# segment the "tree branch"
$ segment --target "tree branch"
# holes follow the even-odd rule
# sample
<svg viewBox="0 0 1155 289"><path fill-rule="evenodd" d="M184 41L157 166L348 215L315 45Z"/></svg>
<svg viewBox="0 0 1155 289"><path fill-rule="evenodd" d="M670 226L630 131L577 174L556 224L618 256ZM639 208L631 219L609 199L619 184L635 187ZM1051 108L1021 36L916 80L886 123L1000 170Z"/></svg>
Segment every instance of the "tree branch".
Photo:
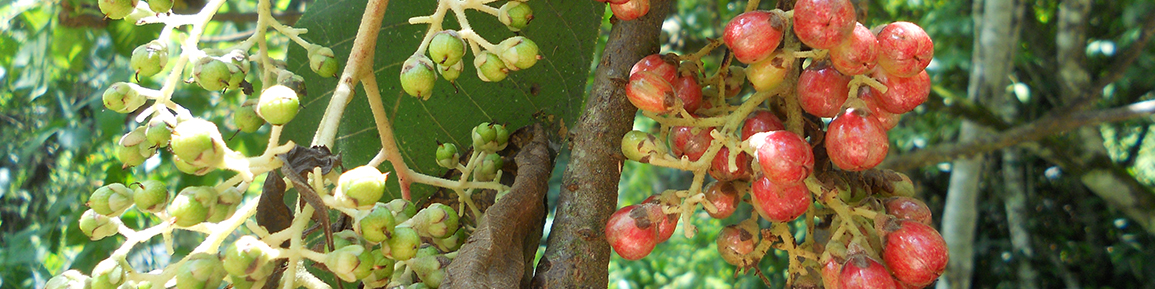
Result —
<svg viewBox="0 0 1155 289"><path fill-rule="evenodd" d="M661 23L666 17L673 1L654 1L647 15L632 21L615 21L596 72L594 83L585 108L575 128L568 137L572 148L572 158L564 173L560 194L546 252L538 264L532 284L534 288L606 288L608 284L608 264L611 254L604 235L605 223L616 208L621 165L624 160L620 150L621 138L630 130L637 110L625 96L625 86L631 66L644 56L658 52L658 44Z"/></svg>
<svg viewBox="0 0 1155 289"><path fill-rule="evenodd" d="M1122 107L1091 111L1084 111L1071 114L1055 113L1032 122L1005 130L995 135L982 136L970 142L940 145L935 147L887 159L881 166L896 170L907 170L931 164L948 161L961 157L975 155L993 151L1030 141L1036 141L1057 133L1064 132L1085 126L1131 119L1155 114L1155 100L1149 100Z"/></svg>

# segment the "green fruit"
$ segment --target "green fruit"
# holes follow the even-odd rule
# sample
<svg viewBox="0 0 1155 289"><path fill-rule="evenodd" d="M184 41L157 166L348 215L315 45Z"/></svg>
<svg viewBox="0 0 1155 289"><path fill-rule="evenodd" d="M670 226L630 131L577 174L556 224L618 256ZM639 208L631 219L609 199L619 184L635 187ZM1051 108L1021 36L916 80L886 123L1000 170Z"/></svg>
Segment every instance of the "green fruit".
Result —
<svg viewBox="0 0 1155 289"><path fill-rule="evenodd" d="M219 59L205 56L201 58L194 64L192 73L195 81L203 88L210 91L220 91L231 86L230 84L235 70L239 70L239 67L232 68L227 64Z"/></svg>
<svg viewBox="0 0 1155 289"><path fill-rule="evenodd" d="M93 271L92 285L91 289L113 289L127 281L126 271L122 264L113 258L109 258L104 260L97 264Z"/></svg>
<svg viewBox="0 0 1155 289"><path fill-rule="evenodd" d="M538 46L533 41L521 36L516 36L507 39L498 44L501 59L506 67L511 70L518 70L530 68L540 59ZM507 2L510 3L518 3L516 2Z"/></svg>
<svg viewBox="0 0 1155 289"><path fill-rule="evenodd" d="M464 61L459 61L455 64L450 66L445 66L438 64L436 66L438 71L445 80L452 82L459 78L463 70L464 66Z"/></svg>
<svg viewBox="0 0 1155 289"><path fill-rule="evenodd" d="M349 245L330 252L326 255L325 266L332 272L341 279L347 282L352 282L358 280L367 276L373 263L373 259L365 260L359 256L365 255L368 256L370 252L360 245Z"/></svg>
<svg viewBox="0 0 1155 289"><path fill-rule="evenodd" d="M214 169L206 166L199 166L195 165L183 160L176 156L175 155L172 159L174 165L180 172L192 175L202 176L206 174Z"/></svg>
<svg viewBox="0 0 1155 289"><path fill-rule="evenodd" d="M102 97L103 102L106 108L121 113L128 113L134 111L144 104L147 98L137 93L138 85L124 82L117 82L108 88L104 93Z"/></svg>
<svg viewBox="0 0 1155 289"><path fill-rule="evenodd" d="M491 153L492 154L486 154L484 158L474 170L473 176L475 180L485 182L494 180L498 171L500 171L505 162L500 155Z"/></svg>
<svg viewBox="0 0 1155 289"><path fill-rule="evenodd" d="M258 115L253 105L243 105L233 112L233 121L235 126L241 131L247 133L251 133L256 132L259 128L265 124L265 120Z"/></svg>
<svg viewBox="0 0 1155 289"><path fill-rule="evenodd" d="M398 261L404 261L413 258L416 254L421 241L418 233L414 228L406 226L397 226L394 230L394 234L388 241L389 249L389 253L388 257Z"/></svg>
<svg viewBox="0 0 1155 289"><path fill-rule="evenodd" d="M433 256L421 256L407 262L423 283L431 288L438 288L444 280L445 276L445 270L452 260L443 255L435 255Z"/></svg>
<svg viewBox="0 0 1155 289"><path fill-rule="evenodd" d="M168 49L164 42L154 40L150 42L136 47L132 53L130 60L130 66L135 72L138 77L142 76L146 77L154 75L162 70L168 62ZM169 3L171 7L171 1Z"/></svg>
<svg viewBox="0 0 1155 289"><path fill-rule="evenodd" d="M83 289L90 288L91 278L74 269L72 269L55 276L48 280L45 286L45 289Z"/></svg>
<svg viewBox="0 0 1155 289"><path fill-rule="evenodd" d="M415 206L410 202L406 200L398 198L400 199L395 199L385 204L386 207L392 212L394 216L395 222L399 224L411 218L415 215L417 211Z"/></svg>
<svg viewBox="0 0 1155 289"><path fill-rule="evenodd" d="M413 55L404 62L400 74L400 80L402 88L407 94L424 99L428 99L432 92L437 76L434 72L434 66L432 61L427 57L423 55Z"/></svg>
<svg viewBox="0 0 1155 289"><path fill-rule="evenodd" d="M292 120L298 112L300 106L299 99L295 91L283 85L275 85L262 92L257 105L257 114L266 121L273 125L283 125Z"/></svg>
<svg viewBox="0 0 1155 289"><path fill-rule="evenodd" d="M243 197L239 190L234 187L230 187L217 195L215 202L210 209L209 216L206 220L207 222L218 223L232 216ZM215 190L210 188L211 192L205 191L206 196L209 194L215 194ZM211 199L207 199L207 201L212 201Z"/></svg>
<svg viewBox="0 0 1155 289"><path fill-rule="evenodd" d="M223 268L222 263L215 255L204 253L196 253L178 269L175 277L176 281L176 288L181 289L201 289L218 288L226 276L226 272Z"/></svg>
<svg viewBox="0 0 1155 289"><path fill-rule="evenodd" d="M439 166L450 169L455 169L459 165L460 161L460 154L456 146L452 143L442 143L437 147L435 155L436 157L436 162Z"/></svg>
<svg viewBox="0 0 1155 289"><path fill-rule="evenodd" d="M132 197L132 191L122 184L118 183L112 183L101 187L94 191L90 197L88 205L96 212L102 215L111 216L118 216L124 212L127 208L133 204Z"/></svg>
<svg viewBox="0 0 1155 289"><path fill-rule="evenodd" d="M498 17L499 21L506 25L510 30L516 32L527 27L529 22L533 19L533 12L527 3L513 1L509 1L501 6L498 13Z"/></svg>
<svg viewBox="0 0 1155 289"><path fill-rule="evenodd" d="M498 82L503 80L508 76L509 70L499 56L489 51L485 51L475 56L474 65L477 70L479 79L486 82Z"/></svg>
<svg viewBox="0 0 1155 289"><path fill-rule="evenodd" d="M141 165L145 160L155 154L155 148L147 147L142 144L127 147L123 146L118 146L117 157L122 163L124 167L133 167Z"/></svg>
<svg viewBox="0 0 1155 289"><path fill-rule="evenodd" d="M332 77L336 75L338 71L338 63L332 50L326 47L321 47L313 51L308 55L310 64L310 67L314 72L323 77Z"/></svg>
<svg viewBox="0 0 1155 289"><path fill-rule="evenodd" d="M170 11L173 6L174 2L173 0L148 0L149 8L155 13L165 13Z"/></svg>
<svg viewBox="0 0 1155 289"><path fill-rule="evenodd" d="M98 240L117 234L121 223L119 219L106 216L98 213L91 209L89 209L83 213L79 222L79 227L84 234L90 237L93 241Z"/></svg>
<svg viewBox="0 0 1155 289"><path fill-rule="evenodd" d="M243 277L248 277L255 280L266 278L271 274L274 268L271 261L271 254L274 250L265 243L251 235L246 235L239 238L224 251L223 262L225 271L234 276Z"/></svg>
<svg viewBox="0 0 1155 289"><path fill-rule="evenodd" d="M169 214L175 218L175 224L180 227L190 227L205 221L208 219L211 204L209 205L197 199L197 195L205 195L204 190L205 187L185 187L174 199L167 209Z"/></svg>
<svg viewBox="0 0 1155 289"><path fill-rule="evenodd" d="M138 127L123 135L118 141L119 146L135 146L144 142L147 141L146 132L146 127Z"/></svg>
<svg viewBox="0 0 1155 289"><path fill-rule="evenodd" d="M149 123L145 130L146 141L150 146L155 148L168 146L171 140L172 130L164 121L154 118Z"/></svg>
<svg viewBox="0 0 1155 289"><path fill-rule="evenodd" d="M502 150L508 145L509 133L504 125L498 124L482 123L473 129L471 135L474 147L479 150L489 152L494 152Z"/></svg>
<svg viewBox="0 0 1155 289"><path fill-rule="evenodd" d="M370 282L376 283L381 281L388 282L394 271L396 261L389 258L385 258L380 249L370 252L374 257L374 265L369 276L368 277ZM385 286L372 286L375 288Z"/></svg>
<svg viewBox="0 0 1155 289"><path fill-rule="evenodd" d="M464 56L466 52L466 42L453 30L443 30L436 33L430 41L428 50L429 56L434 63L443 66L452 66L459 62Z"/></svg>
<svg viewBox="0 0 1155 289"><path fill-rule="evenodd" d="M98 0L98 6L100 10L107 18L116 20L117 19L121 19L129 15L135 8L139 0Z"/></svg>
<svg viewBox="0 0 1155 289"><path fill-rule="evenodd" d="M430 241L440 249L444 251L449 252L458 251L468 238L465 231L467 231L458 229L454 234L444 238L434 238Z"/></svg>
<svg viewBox="0 0 1155 289"><path fill-rule="evenodd" d="M658 142L655 136L645 132L635 130L627 133L623 138L621 145L623 155L628 159L643 163L649 163L650 159L655 157L659 157L666 154L668 150L662 142Z"/></svg>
<svg viewBox="0 0 1155 289"><path fill-rule="evenodd" d="M379 243L387 240L393 233L392 231L395 225L395 220L392 212L382 203L376 203L370 213L361 218L354 227L361 236L367 241L373 243Z"/></svg>
<svg viewBox="0 0 1155 289"><path fill-rule="evenodd" d="M337 192L335 197L345 205L351 208L364 209L370 209L380 198L384 192L387 175L382 173L374 167L370 166L361 166L345 172L339 177Z"/></svg>
<svg viewBox="0 0 1155 289"><path fill-rule="evenodd" d="M419 235L435 238L442 238L449 237L457 231L459 218L457 212L449 206L439 203L434 203L419 212L413 219L414 226L418 229Z"/></svg>
<svg viewBox="0 0 1155 289"><path fill-rule="evenodd" d="M170 146L173 153L181 159L196 167L204 167L215 168L222 164L226 153L227 147L224 145L222 137L215 124L206 120L196 118L183 121L178 124L173 131Z"/></svg>
<svg viewBox="0 0 1155 289"><path fill-rule="evenodd" d="M155 180L145 180L139 183L139 187L134 190L133 195L133 200L138 209L142 211L156 213L161 211L167 203L169 198L168 188L163 182Z"/></svg>

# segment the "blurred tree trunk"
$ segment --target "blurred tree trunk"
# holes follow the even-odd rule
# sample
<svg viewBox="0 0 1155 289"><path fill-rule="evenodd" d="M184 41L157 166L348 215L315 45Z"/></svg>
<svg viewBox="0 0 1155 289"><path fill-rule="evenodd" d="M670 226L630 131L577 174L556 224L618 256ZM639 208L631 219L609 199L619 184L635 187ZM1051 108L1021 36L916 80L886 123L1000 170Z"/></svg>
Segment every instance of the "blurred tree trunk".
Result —
<svg viewBox="0 0 1155 289"><path fill-rule="evenodd" d="M1014 25L1016 1L974 1L973 18L975 25L975 34L971 73L968 86L968 98L973 101L993 105L1001 103L1006 96L1007 77L1013 64L1013 57L1017 42L1017 33ZM952 170L941 231L951 253L947 269L938 284L938 288L970 288L973 270L973 242L977 216L979 183L982 178L985 156L980 155L972 158L962 158L953 162ZM963 120L958 142L968 142L990 131L975 123Z"/></svg>

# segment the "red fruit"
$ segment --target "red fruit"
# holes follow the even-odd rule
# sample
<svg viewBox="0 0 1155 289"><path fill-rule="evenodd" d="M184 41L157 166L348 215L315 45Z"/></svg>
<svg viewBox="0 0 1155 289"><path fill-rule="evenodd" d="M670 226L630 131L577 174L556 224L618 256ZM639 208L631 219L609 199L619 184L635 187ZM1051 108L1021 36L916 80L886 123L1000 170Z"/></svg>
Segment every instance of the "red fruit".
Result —
<svg viewBox="0 0 1155 289"><path fill-rule="evenodd" d="M830 49L829 53L833 66L839 71L847 75L859 75L870 71L875 67L877 59L878 40L870 30L860 23L856 23L852 33L847 39L838 45Z"/></svg>
<svg viewBox="0 0 1155 289"><path fill-rule="evenodd" d="M886 110L892 113L899 114L908 112L925 102L929 94L931 84L928 74L924 71L919 72L913 76L909 77L902 77L888 74L883 70L876 69L872 76L888 88L886 92L878 95L879 104Z"/></svg>
<svg viewBox="0 0 1155 289"><path fill-rule="evenodd" d="M610 4L611 10L616 17L621 20L633 20L646 14L650 7L650 0L629 0L622 4Z"/></svg>
<svg viewBox="0 0 1155 289"><path fill-rule="evenodd" d="M628 0L596 0L596 1L604 3L617 4L622 4L628 2Z"/></svg>
<svg viewBox="0 0 1155 289"><path fill-rule="evenodd" d="M773 131L785 129L784 125L778 117L769 111L761 110L753 113L745 120L741 132L742 140L747 140L756 133Z"/></svg>
<svg viewBox="0 0 1155 289"><path fill-rule="evenodd" d="M747 154L741 151L735 158L736 170L730 170L729 165L729 156L730 150L723 145L716 155L708 172L711 176L720 181L729 181L749 178L751 174L751 157Z"/></svg>
<svg viewBox="0 0 1155 289"><path fill-rule="evenodd" d="M851 34L856 23L854 6L847 0L800 0L795 3L794 10L794 30L799 39L805 44L815 49L829 49L839 44Z"/></svg>
<svg viewBox="0 0 1155 289"><path fill-rule="evenodd" d="M825 289L840 289L839 279L843 266L841 262L832 257L827 259L823 264L821 271L821 278Z"/></svg>
<svg viewBox="0 0 1155 289"><path fill-rule="evenodd" d="M683 76L676 79L673 84L677 97L682 101L683 107L688 113L693 113L699 109L702 103L702 89L697 80L694 76L690 75L691 76Z"/></svg>
<svg viewBox="0 0 1155 289"><path fill-rule="evenodd" d="M747 266L749 259L747 255L753 252L757 244L758 239L752 233L742 229L737 225L730 225L723 228L717 237L716 242L717 248L722 258L732 265L743 267Z"/></svg>
<svg viewBox="0 0 1155 289"><path fill-rule="evenodd" d="M754 134L750 140L750 146L755 148L757 152L756 158L765 177L775 183L784 185L801 183L812 171L814 164L814 157L810 146L803 138L792 132L781 130Z"/></svg>
<svg viewBox="0 0 1155 289"><path fill-rule="evenodd" d="M869 86L859 86L858 96L865 104L872 114L870 115L881 123L884 129L889 130L896 126L901 119L902 114L894 114L881 107L878 100L879 96L876 90Z"/></svg>
<svg viewBox="0 0 1155 289"><path fill-rule="evenodd" d="M895 281L884 266L875 260L864 254L851 254L845 263L839 276L839 284L841 289L890 289L899 288Z"/></svg>
<svg viewBox="0 0 1155 289"><path fill-rule="evenodd" d="M632 75L626 89L627 96L631 103L641 110L657 113L667 113L671 111L675 103L674 99L675 95L673 87L669 82L665 80L660 76L651 72L643 71Z"/></svg>
<svg viewBox="0 0 1155 289"><path fill-rule="evenodd" d="M893 220L884 226L885 230L882 256L897 280L916 287L924 287L935 281L945 270L949 256L945 241L937 231L929 226L915 221L901 220Z"/></svg>
<svg viewBox="0 0 1155 289"><path fill-rule="evenodd" d="M932 221L932 215L926 204L922 201L914 198L901 196L884 199L883 203L887 213L897 218L915 221L926 225L930 225Z"/></svg>
<svg viewBox="0 0 1155 289"><path fill-rule="evenodd" d="M713 139L710 133L715 128L700 128L697 134L693 134L694 127L686 127L680 126L673 128L670 136L673 140L673 146L672 151L676 157L687 156L690 161L698 161L710 145Z"/></svg>
<svg viewBox="0 0 1155 289"><path fill-rule="evenodd" d="M628 260L637 260L649 254L658 242L658 227L653 220L660 218L660 208L658 208L657 215L654 213L656 206L652 204L641 204L624 207L615 212L610 218L605 228L605 234L608 242L619 255Z"/></svg>
<svg viewBox="0 0 1155 289"><path fill-rule="evenodd" d="M774 53L769 57L760 61L750 64L746 69L746 74L747 78L756 91L764 91L776 88L785 78L786 73L792 71L795 62L784 53Z"/></svg>
<svg viewBox="0 0 1155 289"><path fill-rule="evenodd" d="M851 171L860 171L872 168L879 164L886 157L889 147L888 137L885 130L877 119L870 117L870 113L861 109L850 108L836 118L829 124L825 140L827 152L831 161L841 169Z"/></svg>
<svg viewBox="0 0 1155 289"><path fill-rule="evenodd" d="M658 54L652 54L641 59L631 68L630 75L631 76L641 71L648 71L657 74L670 83L674 83L677 77L677 68L676 59L666 56Z"/></svg>
<svg viewBox="0 0 1155 289"><path fill-rule="evenodd" d="M810 192L806 186L802 183L780 186L763 177L759 179L752 184L752 202L755 208L762 217L773 222L787 222L796 219L808 210L812 201Z"/></svg>
<svg viewBox="0 0 1155 289"><path fill-rule="evenodd" d="M704 196L707 202L711 203L717 210L716 212L707 212L710 216L716 219L723 219L729 217L736 209L741 200L741 196L731 182L725 181L719 181L711 184L704 192Z"/></svg>
<svg viewBox="0 0 1155 289"><path fill-rule="evenodd" d="M800 105L808 113L821 117L833 117L841 111L841 107L848 97L850 77L844 75L825 61L821 61L812 64L799 75L797 91Z"/></svg>
<svg viewBox="0 0 1155 289"><path fill-rule="evenodd" d="M926 68L932 59L934 52L934 43L922 28L915 24L908 22L894 22L884 27L877 35L879 49L878 64L890 74L905 77L913 76Z"/></svg>
<svg viewBox="0 0 1155 289"><path fill-rule="evenodd" d="M755 10L743 13L730 20L724 29L723 40L733 53L734 57L741 62L747 64L757 62L769 57L781 41L783 29L787 22L780 15L767 11L759 11Z"/></svg>
<svg viewBox="0 0 1155 289"><path fill-rule="evenodd" d="M659 243L663 242L669 239L676 229L680 214L666 214L661 211L661 206L675 206L679 205L678 201L671 195L655 194L644 200L643 203L653 204L658 206L658 212L662 221L658 223Z"/></svg>

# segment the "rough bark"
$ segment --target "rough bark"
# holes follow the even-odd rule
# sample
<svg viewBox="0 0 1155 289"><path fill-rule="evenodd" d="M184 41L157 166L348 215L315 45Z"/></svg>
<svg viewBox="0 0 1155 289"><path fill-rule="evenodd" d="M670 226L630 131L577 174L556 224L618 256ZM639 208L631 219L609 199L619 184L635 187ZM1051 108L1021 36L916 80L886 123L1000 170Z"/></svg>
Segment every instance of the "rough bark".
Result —
<svg viewBox="0 0 1155 289"><path fill-rule="evenodd" d="M608 263L611 255L610 248L604 237L604 225L616 208L618 185L623 157L620 151L620 140L631 128L636 109L625 96L625 86L631 66L644 56L658 52L658 41L661 25L674 1L653 1L647 15L633 21L617 21L614 25L595 74L594 83L583 112L569 138L571 149L571 161L564 173L554 220L548 239L548 247L537 267L532 286L536 288L606 288L608 284Z"/></svg>
<svg viewBox="0 0 1155 289"><path fill-rule="evenodd" d="M1016 1L975 1L974 20L976 33L971 72L968 88L968 98L973 101L995 105L1005 100L1007 79L1012 65L1017 42L1014 22ZM938 284L938 288L970 288L973 270L973 241L977 217L977 202L979 194L979 183L982 178L985 156L956 160L953 164L941 231L951 253L947 269ZM960 133L959 142L971 142L981 135L989 133L990 130L970 121L964 121Z"/></svg>

